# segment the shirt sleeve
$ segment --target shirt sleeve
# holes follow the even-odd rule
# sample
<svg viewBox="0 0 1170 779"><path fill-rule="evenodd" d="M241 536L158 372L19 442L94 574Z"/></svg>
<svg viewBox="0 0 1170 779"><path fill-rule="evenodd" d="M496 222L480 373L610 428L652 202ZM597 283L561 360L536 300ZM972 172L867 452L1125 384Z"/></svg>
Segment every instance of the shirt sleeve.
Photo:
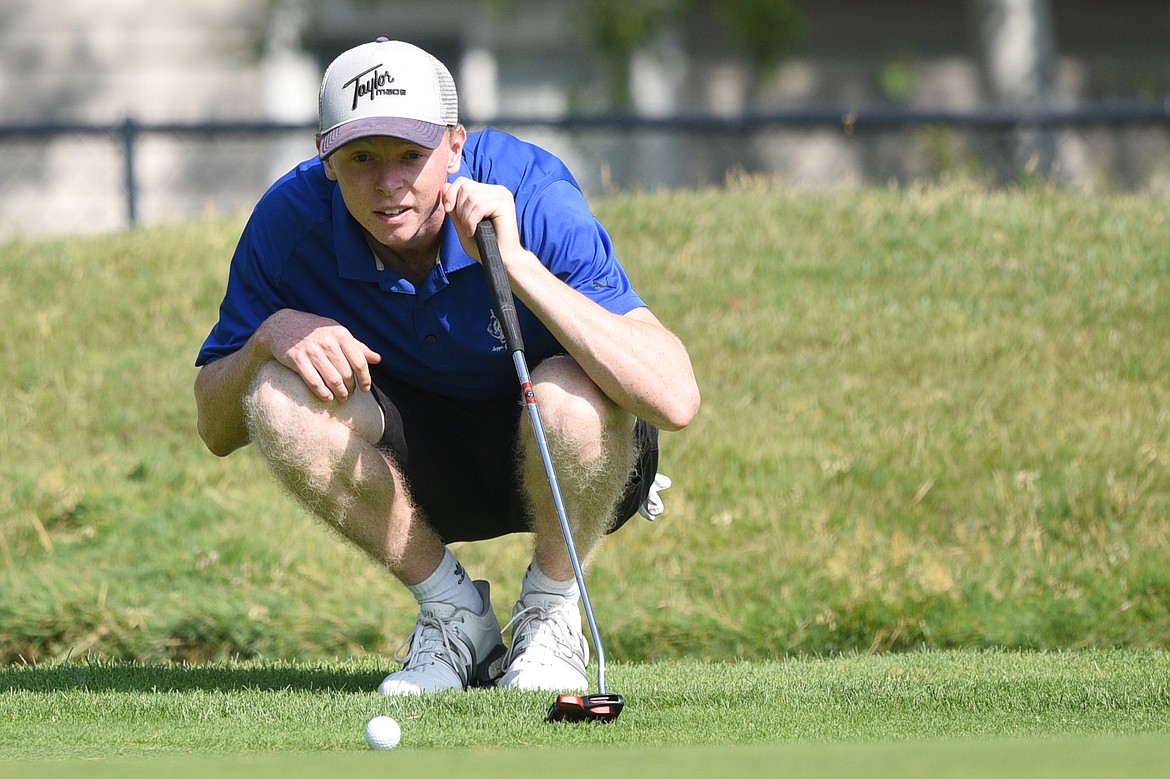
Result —
<svg viewBox="0 0 1170 779"><path fill-rule="evenodd" d="M239 350L266 319L284 306L277 289L278 270L271 266L274 254L280 250L266 245L260 221L255 214L242 234L231 262L226 290L219 312L219 318L203 345L196 360L196 366L202 366Z"/></svg>
<svg viewBox="0 0 1170 779"><path fill-rule="evenodd" d="M582 192L569 181L555 179L523 206L520 218L524 241L528 249L537 255L551 272L571 287L613 313L624 314L645 304L633 289L628 277L617 258L609 235L591 212Z"/></svg>

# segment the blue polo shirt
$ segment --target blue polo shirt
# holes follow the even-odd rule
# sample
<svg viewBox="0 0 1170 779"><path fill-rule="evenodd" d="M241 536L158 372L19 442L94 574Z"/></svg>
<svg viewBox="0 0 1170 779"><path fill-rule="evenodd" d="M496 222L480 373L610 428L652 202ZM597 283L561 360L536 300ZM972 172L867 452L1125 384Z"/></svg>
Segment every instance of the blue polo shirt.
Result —
<svg viewBox="0 0 1170 779"><path fill-rule="evenodd" d="M375 381L387 374L424 389L455 398L477 400L506 397L516 392L514 365L505 347L482 267L464 252L449 218L443 226L439 262L419 288L388 268L379 267L359 225L348 212L337 184L326 177L319 159L306 161L277 181L259 201L236 247L218 320L197 356L196 365L203 365L239 350L267 317L285 307L336 319L383 359L371 369ZM610 312L623 314L643 305L615 256L609 236L591 213L569 170L553 155L504 133L486 130L468 136L458 176L505 186L514 194L521 241L557 277ZM565 350L525 305L516 301L527 358L531 365Z"/></svg>

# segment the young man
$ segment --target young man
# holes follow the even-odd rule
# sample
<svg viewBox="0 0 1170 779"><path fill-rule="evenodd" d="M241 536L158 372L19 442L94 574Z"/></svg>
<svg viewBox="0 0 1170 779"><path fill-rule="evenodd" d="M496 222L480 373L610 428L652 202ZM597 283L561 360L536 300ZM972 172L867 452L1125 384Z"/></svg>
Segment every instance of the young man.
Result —
<svg viewBox="0 0 1170 779"><path fill-rule="evenodd" d="M467 133L459 123L455 83L441 62L413 45L380 39L342 53L327 69L320 92L319 155L278 180L257 205L236 249L218 322L200 351L195 385L199 433L210 450L220 456L255 443L279 481L309 509L397 577L418 599L420 613L401 667L378 687L385 694L415 694L483 684L561 691L585 690L588 656L573 573L538 451L522 410L512 360L505 348L473 238L478 222L491 218L515 295L535 391L579 552L586 560L603 538L656 497L657 430L684 428L698 410L699 394L686 350L637 297L570 173L550 154L498 132ZM445 544L532 531L535 551L513 612L511 646L506 650L485 582L472 580Z"/></svg>

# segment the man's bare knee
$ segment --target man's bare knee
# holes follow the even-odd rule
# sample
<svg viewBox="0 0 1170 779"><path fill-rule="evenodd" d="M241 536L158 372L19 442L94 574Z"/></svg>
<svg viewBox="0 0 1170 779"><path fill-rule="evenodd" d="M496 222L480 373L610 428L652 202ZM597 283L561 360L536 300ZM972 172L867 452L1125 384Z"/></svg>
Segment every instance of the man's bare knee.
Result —
<svg viewBox="0 0 1170 779"><path fill-rule="evenodd" d="M571 357L556 357L542 362L532 374L537 403L578 550L583 560L588 560L608 524L633 462L633 417L607 397ZM526 449L525 480L532 505L538 564L545 573L561 579L572 574L554 509L549 498L541 458L537 455L534 436L526 429L524 440Z"/></svg>
<svg viewBox="0 0 1170 779"><path fill-rule="evenodd" d="M245 419L252 439L266 437L282 426L281 421L299 408L306 409L309 398L308 389L296 374L282 365L273 361L261 366L244 398Z"/></svg>
<svg viewBox="0 0 1170 779"><path fill-rule="evenodd" d="M335 421L374 445L381 437L384 423L382 411L372 393L358 392L343 404L326 403L315 396L296 373L272 360L259 370L244 400L246 422L253 441L260 437L270 437L301 428L307 424L311 427L326 426Z"/></svg>
<svg viewBox="0 0 1170 779"><path fill-rule="evenodd" d="M624 429L632 426L632 417L604 394L572 358L560 357L544 361L533 374L535 393L542 420L552 440L573 452L574 458L586 462L592 462L604 457L605 451Z"/></svg>

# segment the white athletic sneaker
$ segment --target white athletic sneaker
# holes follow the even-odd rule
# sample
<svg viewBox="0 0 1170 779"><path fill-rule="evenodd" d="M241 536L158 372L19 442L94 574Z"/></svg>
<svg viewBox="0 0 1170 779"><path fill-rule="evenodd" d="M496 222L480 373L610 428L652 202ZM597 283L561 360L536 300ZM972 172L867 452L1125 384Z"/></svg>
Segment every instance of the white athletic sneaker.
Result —
<svg viewBox="0 0 1170 779"><path fill-rule="evenodd" d="M505 629L512 628L512 643L505 658L506 671L497 684L501 687L558 692L585 691L588 687L586 668L588 661L588 646L584 635L577 600L567 601L561 596L538 592L529 592L515 605L512 618Z"/></svg>
<svg viewBox="0 0 1170 779"><path fill-rule="evenodd" d="M403 668L385 678L376 691L385 695L413 695L478 686L490 686L503 672L505 648L503 644L500 625L491 607L489 584L485 581L474 581L483 601L482 613L440 604L429 604L420 614L412 635L395 651L395 659L403 663ZM401 653L409 646L409 651L404 658Z"/></svg>

